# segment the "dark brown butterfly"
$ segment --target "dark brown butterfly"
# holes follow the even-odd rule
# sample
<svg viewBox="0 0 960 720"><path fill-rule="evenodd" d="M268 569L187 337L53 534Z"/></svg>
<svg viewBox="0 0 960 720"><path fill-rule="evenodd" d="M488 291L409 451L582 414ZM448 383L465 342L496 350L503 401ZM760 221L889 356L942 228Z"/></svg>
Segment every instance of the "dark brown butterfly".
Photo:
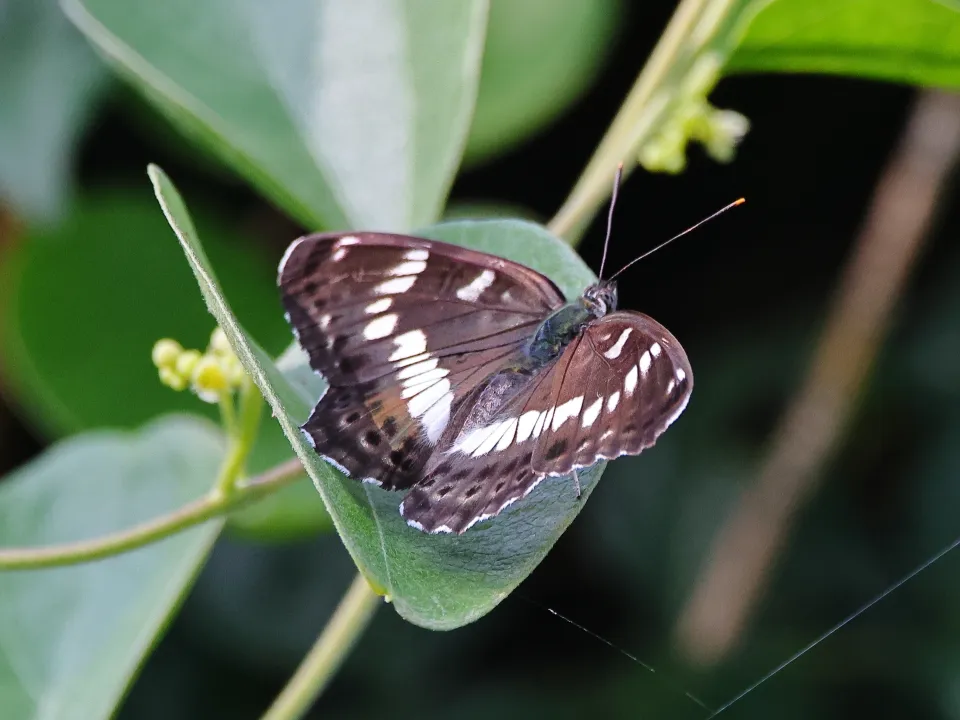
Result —
<svg viewBox="0 0 960 720"><path fill-rule="evenodd" d="M330 385L302 429L318 453L349 476L393 490L407 490L399 511L411 526L423 531L461 533L527 495L544 477L568 475L601 459L641 453L683 412L692 391L692 372L684 349L664 327L644 314L616 310L617 294L613 281L599 281L569 304L554 283L535 270L499 257L417 237L363 232L311 235L293 242L280 266L279 283L288 318L313 367Z"/></svg>

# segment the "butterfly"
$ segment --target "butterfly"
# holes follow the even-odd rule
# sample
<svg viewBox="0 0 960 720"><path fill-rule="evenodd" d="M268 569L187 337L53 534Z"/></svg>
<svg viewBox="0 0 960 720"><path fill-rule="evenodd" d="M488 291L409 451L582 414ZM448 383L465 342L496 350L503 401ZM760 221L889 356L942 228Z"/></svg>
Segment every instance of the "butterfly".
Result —
<svg viewBox="0 0 960 720"><path fill-rule="evenodd" d="M649 447L685 409L693 387L692 370L682 346L666 328L643 313L617 309L617 288L612 280L598 281L569 303L551 279L528 267L496 256L429 239L381 232L313 234L294 241L279 268L279 286L287 318L313 369L330 383L301 429L318 454L347 475L389 490L407 491L398 510L412 528L431 533L461 533L526 496L546 477L573 475L579 489L576 471L602 460L637 454Z"/></svg>

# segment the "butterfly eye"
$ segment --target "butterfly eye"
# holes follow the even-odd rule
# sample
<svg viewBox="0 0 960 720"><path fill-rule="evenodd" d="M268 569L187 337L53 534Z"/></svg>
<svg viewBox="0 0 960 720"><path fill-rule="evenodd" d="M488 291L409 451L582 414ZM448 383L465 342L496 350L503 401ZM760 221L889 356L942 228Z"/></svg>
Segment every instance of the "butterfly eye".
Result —
<svg viewBox="0 0 960 720"><path fill-rule="evenodd" d="M596 316L601 316L605 314L607 310L606 303L602 297L591 295L583 295L583 301L589 311Z"/></svg>

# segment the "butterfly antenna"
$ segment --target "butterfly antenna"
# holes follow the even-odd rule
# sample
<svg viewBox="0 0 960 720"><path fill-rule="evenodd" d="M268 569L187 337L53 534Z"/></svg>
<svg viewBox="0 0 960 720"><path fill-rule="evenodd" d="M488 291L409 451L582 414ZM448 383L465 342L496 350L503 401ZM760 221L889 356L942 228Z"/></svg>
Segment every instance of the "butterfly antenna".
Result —
<svg viewBox="0 0 960 720"><path fill-rule="evenodd" d="M740 198L729 204L676 235L636 258L623 267L611 276L610 280L614 279L628 268L634 264L656 252L681 237L689 233L723 213L746 202L744 198Z"/></svg>
<svg viewBox="0 0 960 720"><path fill-rule="evenodd" d="M608 212L608 220L601 264L598 278L602 279L610 239L612 230L612 223L614 210L618 195L619 188L622 180L623 167L623 163L619 162L613 185L612 195Z"/></svg>

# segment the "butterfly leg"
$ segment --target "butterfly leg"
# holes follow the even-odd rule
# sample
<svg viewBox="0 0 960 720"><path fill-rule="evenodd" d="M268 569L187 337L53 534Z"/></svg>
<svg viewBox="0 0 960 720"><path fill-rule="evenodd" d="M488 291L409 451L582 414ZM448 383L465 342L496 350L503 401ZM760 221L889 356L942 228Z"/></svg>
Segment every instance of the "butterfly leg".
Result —
<svg viewBox="0 0 960 720"><path fill-rule="evenodd" d="M576 492L576 498L578 501L581 497L582 492L581 491L581 487L577 470L573 469L572 473L574 481Z"/></svg>

